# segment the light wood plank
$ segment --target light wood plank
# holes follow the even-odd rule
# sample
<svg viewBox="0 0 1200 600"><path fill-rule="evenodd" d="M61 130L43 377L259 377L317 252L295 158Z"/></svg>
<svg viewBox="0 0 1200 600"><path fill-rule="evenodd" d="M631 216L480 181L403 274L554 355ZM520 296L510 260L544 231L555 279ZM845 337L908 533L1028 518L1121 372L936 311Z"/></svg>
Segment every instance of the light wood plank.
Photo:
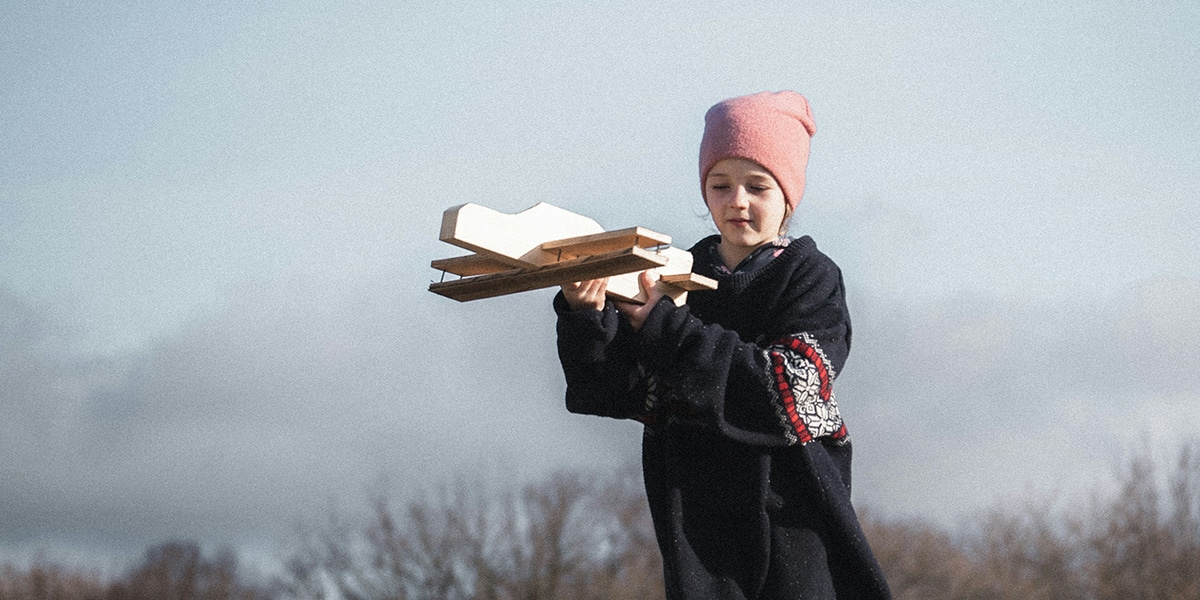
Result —
<svg viewBox="0 0 1200 600"><path fill-rule="evenodd" d="M669 245L671 241L671 236L640 227L633 227L596 234L569 238L542 243L541 249L551 252L558 252L562 258L574 258L579 256L602 253L628 247L650 248Z"/></svg>
<svg viewBox="0 0 1200 600"><path fill-rule="evenodd" d="M451 244L515 267L541 266L559 261L558 252L547 252L540 247L543 243L560 239L603 233L604 229L595 221L584 216L544 203L540 203L519 213L505 214L479 205L468 203L444 211L439 239Z"/></svg>
<svg viewBox="0 0 1200 600"><path fill-rule="evenodd" d="M431 262L431 267L435 269L463 277L500 272L513 269L512 266L488 257L472 254L463 256L441 259L436 259Z"/></svg>
<svg viewBox="0 0 1200 600"><path fill-rule="evenodd" d="M519 269L430 284L430 291L458 301L470 301L560 285L570 282L607 277L665 266L668 259L661 255L636 247L580 258L535 268Z"/></svg>
<svg viewBox="0 0 1200 600"><path fill-rule="evenodd" d="M718 282L708 277L693 273L684 273L686 274L665 275L661 277L661 281L686 291L713 290L718 288Z"/></svg>

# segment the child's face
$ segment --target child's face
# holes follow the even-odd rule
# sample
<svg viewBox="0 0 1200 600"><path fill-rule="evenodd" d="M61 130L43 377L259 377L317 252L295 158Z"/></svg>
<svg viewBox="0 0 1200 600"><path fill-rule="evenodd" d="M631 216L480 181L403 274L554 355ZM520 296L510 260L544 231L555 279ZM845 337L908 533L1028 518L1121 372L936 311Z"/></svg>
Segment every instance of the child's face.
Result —
<svg viewBox="0 0 1200 600"><path fill-rule="evenodd" d="M755 249L778 238L780 234L787 211L785 196L777 181L766 169L755 162L741 158L730 158L719 161L709 172L705 181L705 199L714 222L721 235L721 246L733 256L746 256Z"/></svg>

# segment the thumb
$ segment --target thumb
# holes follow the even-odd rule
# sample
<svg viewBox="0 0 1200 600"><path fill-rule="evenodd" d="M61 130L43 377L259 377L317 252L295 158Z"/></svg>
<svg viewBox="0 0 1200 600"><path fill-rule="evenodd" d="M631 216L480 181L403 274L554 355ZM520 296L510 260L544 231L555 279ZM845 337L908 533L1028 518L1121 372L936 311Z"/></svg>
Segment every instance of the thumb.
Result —
<svg viewBox="0 0 1200 600"><path fill-rule="evenodd" d="M643 291L649 292L653 288L654 284L650 271L646 270L641 272L639 276L639 284Z"/></svg>

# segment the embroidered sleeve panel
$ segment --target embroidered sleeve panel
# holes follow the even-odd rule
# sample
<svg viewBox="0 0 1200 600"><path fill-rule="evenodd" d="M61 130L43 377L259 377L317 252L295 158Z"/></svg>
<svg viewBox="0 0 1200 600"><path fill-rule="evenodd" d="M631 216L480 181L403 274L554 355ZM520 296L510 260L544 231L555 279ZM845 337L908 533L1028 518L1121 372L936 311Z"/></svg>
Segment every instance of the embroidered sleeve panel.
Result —
<svg viewBox="0 0 1200 600"><path fill-rule="evenodd" d="M837 406L831 386L836 373L815 338L806 332L771 343L766 352L775 387L776 412L789 444L807 444L815 439L828 438L837 443L848 441L848 434Z"/></svg>

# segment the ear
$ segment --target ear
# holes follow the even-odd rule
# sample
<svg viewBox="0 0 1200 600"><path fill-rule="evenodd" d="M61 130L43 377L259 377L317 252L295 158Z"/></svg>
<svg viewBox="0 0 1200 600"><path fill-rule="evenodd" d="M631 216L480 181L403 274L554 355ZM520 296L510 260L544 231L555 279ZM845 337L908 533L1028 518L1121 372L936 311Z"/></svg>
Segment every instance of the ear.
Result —
<svg viewBox="0 0 1200 600"><path fill-rule="evenodd" d="M784 236L786 235L791 219L794 213L794 210L790 204L785 204L785 212L782 219L779 230L779 235Z"/></svg>

